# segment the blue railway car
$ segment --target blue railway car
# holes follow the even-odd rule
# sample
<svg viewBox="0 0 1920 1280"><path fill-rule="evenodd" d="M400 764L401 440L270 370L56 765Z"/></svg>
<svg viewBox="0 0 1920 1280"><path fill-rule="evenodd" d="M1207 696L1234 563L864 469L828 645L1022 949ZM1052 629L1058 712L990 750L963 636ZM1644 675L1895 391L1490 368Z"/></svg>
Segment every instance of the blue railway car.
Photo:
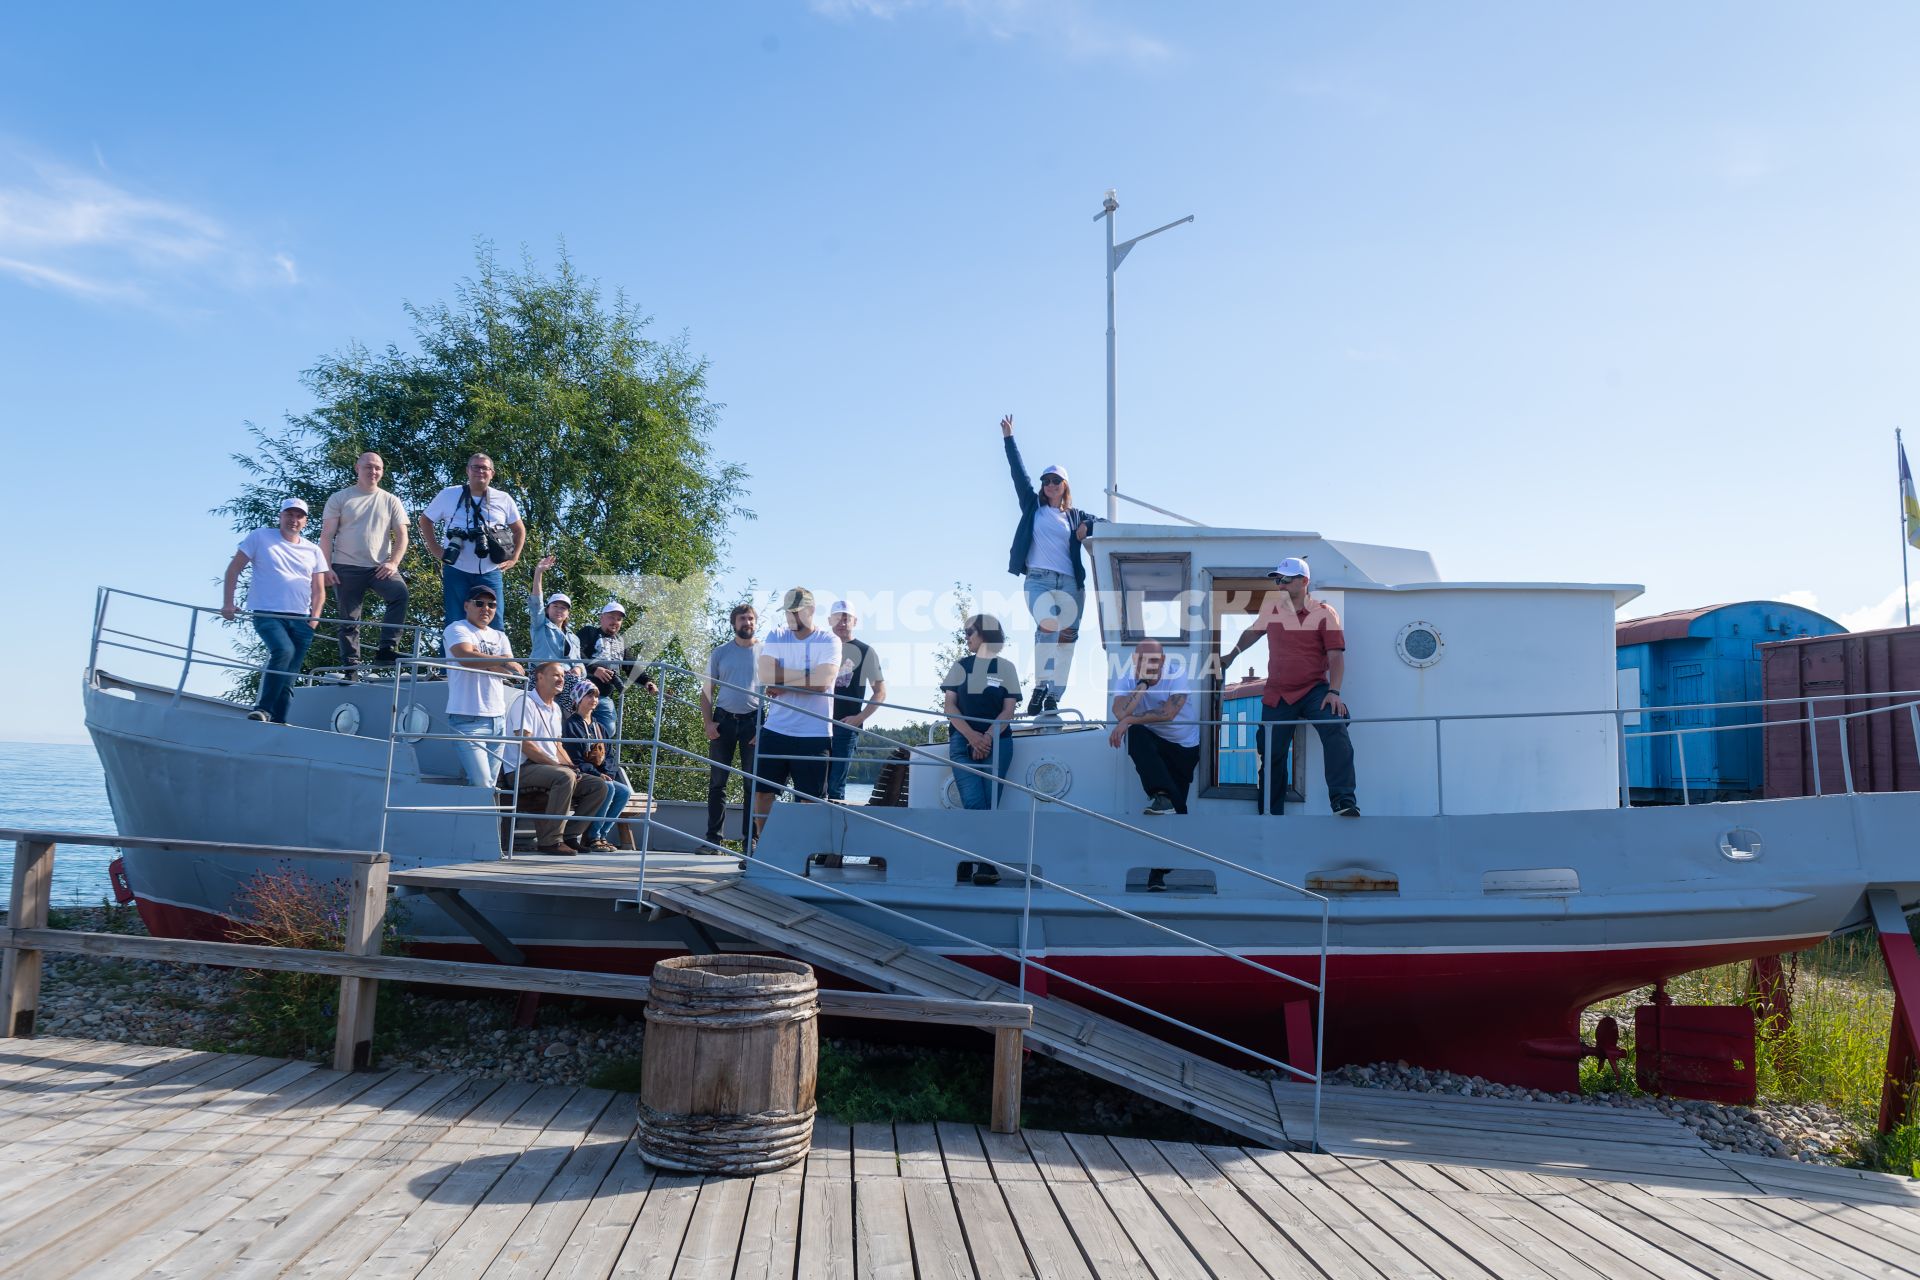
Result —
<svg viewBox="0 0 1920 1280"><path fill-rule="evenodd" d="M1634 803L1672 803L1757 798L1764 781L1760 708L1658 712L1655 708L1755 700L1764 697L1759 643L1844 633L1842 625L1806 607L1771 601L1750 601L1686 610L1617 623L1616 638L1620 707L1637 712L1624 717L1630 797ZM1722 731L1651 736L1659 730L1710 726Z"/></svg>

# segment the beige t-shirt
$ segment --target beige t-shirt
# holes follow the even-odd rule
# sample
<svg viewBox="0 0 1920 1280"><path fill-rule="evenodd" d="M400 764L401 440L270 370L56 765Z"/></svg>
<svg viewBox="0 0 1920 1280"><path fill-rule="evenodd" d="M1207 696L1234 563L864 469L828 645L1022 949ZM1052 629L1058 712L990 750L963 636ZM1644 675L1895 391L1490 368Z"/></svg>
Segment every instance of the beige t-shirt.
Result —
<svg viewBox="0 0 1920 1280"><path fill-rule="evenodd" d="M327 499L323 511L323 520L339 519L332 541L332 562L337 565L373 567L383 562L391 553L398 531L405 526L406 512L398 497L390 491L377 488L372 493L362 493L356 485L335 492Z"/></svg>

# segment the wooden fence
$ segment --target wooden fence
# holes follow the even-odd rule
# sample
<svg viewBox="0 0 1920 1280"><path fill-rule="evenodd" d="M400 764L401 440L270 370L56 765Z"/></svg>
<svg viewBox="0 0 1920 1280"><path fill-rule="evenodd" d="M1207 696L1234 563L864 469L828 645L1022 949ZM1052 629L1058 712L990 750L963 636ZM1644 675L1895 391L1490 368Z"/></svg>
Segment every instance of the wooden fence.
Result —
<svg viewBox="0 0 1920 1280"><path fill-rule="evenodd" d="M338 976L340 983L333 1064L340 1071L369 1068L378 985L382 980L617 999L646 1002L651 981L639 976L380 955L381 928L385 915L389 858L385 853L152 839L93 833L50 832L0 828L0 838L15 841L7 927L0 931L0 1036L29 1038L34 1033L45 953L78 954ZM320 860L342 866L350 888L344 950L337 952L48 928L55 848L61 844ZM1025 1004L820 989L820 1013L855 1018L975 1027L995 1033L991 1127L1006 1134L1018 1130L1025 1028L1032 1025L1032 1009Z"/></svg>

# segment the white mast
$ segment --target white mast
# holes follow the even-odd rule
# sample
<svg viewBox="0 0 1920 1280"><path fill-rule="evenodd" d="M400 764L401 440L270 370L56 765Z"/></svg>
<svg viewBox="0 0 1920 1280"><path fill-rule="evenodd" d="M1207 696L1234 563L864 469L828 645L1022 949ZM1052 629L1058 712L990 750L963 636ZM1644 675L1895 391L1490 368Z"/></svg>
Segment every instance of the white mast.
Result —
<svg viewBox="0 0 1920 1280"><path fill-rule="evenodd" d="M1117 520L1117 505L1120 495L1117 484L1116 348L1115 305L1115 273L1133 247L1141 241L1177 226L1195 221L1192 214L1115 245L1113 214L1119 209L1115 189L1107 189L1103 203L1103 211L1095 217L1106 221L1106 289L1107 311L1106 349L1107 467L1107 520Z"/></svg>

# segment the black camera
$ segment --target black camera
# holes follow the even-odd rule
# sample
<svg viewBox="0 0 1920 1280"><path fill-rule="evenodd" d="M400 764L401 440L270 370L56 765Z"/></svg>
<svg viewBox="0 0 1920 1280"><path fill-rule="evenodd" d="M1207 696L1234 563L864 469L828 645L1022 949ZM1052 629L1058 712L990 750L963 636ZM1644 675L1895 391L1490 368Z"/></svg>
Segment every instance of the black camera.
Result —
<svg viewBox="0 0 1920 1280"><path fill-rule="evenodd" d="M461 553L467 534L465 530L448 529L443 537L442 559L444 565L454 565Z"/></svg>

